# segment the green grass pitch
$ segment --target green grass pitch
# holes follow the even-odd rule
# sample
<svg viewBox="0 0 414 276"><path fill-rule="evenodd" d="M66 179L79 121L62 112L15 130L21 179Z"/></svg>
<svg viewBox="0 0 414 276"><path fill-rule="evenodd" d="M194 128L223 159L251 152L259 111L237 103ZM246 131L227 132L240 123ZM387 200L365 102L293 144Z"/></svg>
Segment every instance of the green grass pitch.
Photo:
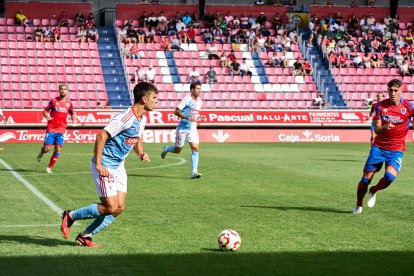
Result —
<svg viewBox="0 0 414 276"><path fill-rule="evenodd" d="M163 146L159 144L146 144L145 148L152 158L150 163L139 162L132 152L126 162L129 177L126 210L112 225L94 237L96 243L103 245L101 249L86 248L74 245L74 239L91 221L82 221L73 226L70 239L64 240L59 230L60 216L15 177L20 176L62 210L78 208L98 201L89 171L89 164L93 150L93 144L66 144L51 176L44 172L50 157L49 152L39 164L35 160L40 144L3 144L0 158L14 170L15 175L0 163L0 266L2 275L146 275L333 275L407 275L413 273L414 265L414 148L410 143L405 154L402 171L394 183L386 190L379 192L376 206L371 209L365 207L362 215L352 215L355 202L356 186L369 150L369 143L240 143L200 144L200 171L204 176L200 179L190 180L191 164L188 146L179 156L170 154L162 161L159 155ZM227 227L238 231L242 240L239 252L227 253L219 251L216 243L218 234ZM383 171L374 178L374 185L382 175Z"/></svg>

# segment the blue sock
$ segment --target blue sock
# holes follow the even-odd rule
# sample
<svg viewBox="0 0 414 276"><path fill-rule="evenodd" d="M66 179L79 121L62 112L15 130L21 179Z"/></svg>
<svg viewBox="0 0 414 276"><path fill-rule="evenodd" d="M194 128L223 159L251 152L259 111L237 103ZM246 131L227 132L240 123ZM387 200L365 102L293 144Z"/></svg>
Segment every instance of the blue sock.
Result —
<svg viewBox="0 0 414 276"><path fill-rule="evenodd" d="M199 152L192 152L192 158L191 156L192 164L192 171L195 172L196 172L198 168L199 156Z"/></svg>
<svg viewBox="0 0 414 276"><path fill-rule="evenodd" d="M168 146L166 149L167 153L168 152L174 153L175 147L176 146Z"/></svg>
<svg viewBox="0 0 414 276"><path fill-rule="evenodd" d="M105 216L100 216L95 219L85 230L84 232L90 233L90 234L94 235L96 234L111 224L115 219L115 217L111 215L107 215Z"/></svg>
<svg viewBox="0 0 414 276"><path fill-rule="evenodd" d="M90 205L73 211L73 216L75 220L79 220L86 219L95 218L101 216L98 209L98 204L95 203Z"/></svg>

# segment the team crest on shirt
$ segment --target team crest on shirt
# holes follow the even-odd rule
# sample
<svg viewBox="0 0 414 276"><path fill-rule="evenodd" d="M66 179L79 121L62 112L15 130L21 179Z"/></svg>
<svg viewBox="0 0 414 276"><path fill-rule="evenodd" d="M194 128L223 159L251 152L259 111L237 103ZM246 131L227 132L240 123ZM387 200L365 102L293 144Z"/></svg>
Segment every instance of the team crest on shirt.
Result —
<svg viewBox="0 0 414 276"><path fill-rule="evenodd" d="M402 115L406 114L407 111L406 108L402 108L401 107L400 112Z"/></svg>

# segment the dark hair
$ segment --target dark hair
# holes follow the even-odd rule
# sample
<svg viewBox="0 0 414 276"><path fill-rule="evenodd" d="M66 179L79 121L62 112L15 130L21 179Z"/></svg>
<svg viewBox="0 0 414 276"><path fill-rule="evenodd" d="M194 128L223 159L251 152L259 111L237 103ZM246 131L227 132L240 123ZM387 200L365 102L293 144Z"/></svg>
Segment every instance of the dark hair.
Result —
<svg viewBox="0 0 414 276"><path fill-rule="evenodd" d="M402 82L398 79L392 79L392 80L388 82L388 85L387 83L388 88L390 88L394 86L400 87L402 86Z"/></svg>
<svg viewBox="0 0 414 276"><path fill-rule="evenodd" d="M156 87L152 84L145 82L140 82L135 86L133 90L134 98L134 104L139 103L142 98L142 97L147 95L152 92L154 92L158 95L158 91Z"/></svg>
<svg viewBox="0 0 414 276"><path fill-rule="evenodd" d="M192 90L197 86L201 86L201 84L197 82L193 82L192 84L191 82L190 89L191 90Z"/></svg>

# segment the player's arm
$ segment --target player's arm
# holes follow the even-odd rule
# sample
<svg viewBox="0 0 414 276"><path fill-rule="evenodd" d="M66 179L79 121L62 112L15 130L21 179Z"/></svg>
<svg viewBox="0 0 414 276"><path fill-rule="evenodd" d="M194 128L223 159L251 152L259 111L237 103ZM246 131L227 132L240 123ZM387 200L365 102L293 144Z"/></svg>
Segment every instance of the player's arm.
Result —
<svg viewBox="0 0 414 276"><path fill-rule="evenodd" d="M374 123L374 130L375 134L378 134L391 129L394 128L394 124L390 123L382 124L382 121L380 120L375 120Z"/></svg>
<svg viewBox="0 0 414 276"><path fill-rule="evenodd" d="M100 133L97 135L94 148L94 157L96 164L96 169L101 176L107 177L110 175L108 170L102 164L102 155L104 148L107 139L110 138L110 134L104 129L102 129Z"/></svg>
<svg viewBox="0 0 414 276"><path fill-rule="evenodd" d="M150 159L148 153L145 152L143 146L143 142L141 138L139 138L138 142L135 144L133 148L135 153L136 153L140 160L144 162L150 162Z"/></svg>
<svg viewBox="0 0 414 276"><path fill-rule="evenodd" d="M43 110L43 116L48 120L52 120L53 119L50 115L46 110Z"/></svg>
<svg viewBox="0 0 414 276"><path fill-rule="evenodd" d="M184 114L182 110L177 107L174 112L175 115L183 119L184 119L188 120L192 122L196 122L197 119L196 118L192 116L188 116Z"/></svg>

